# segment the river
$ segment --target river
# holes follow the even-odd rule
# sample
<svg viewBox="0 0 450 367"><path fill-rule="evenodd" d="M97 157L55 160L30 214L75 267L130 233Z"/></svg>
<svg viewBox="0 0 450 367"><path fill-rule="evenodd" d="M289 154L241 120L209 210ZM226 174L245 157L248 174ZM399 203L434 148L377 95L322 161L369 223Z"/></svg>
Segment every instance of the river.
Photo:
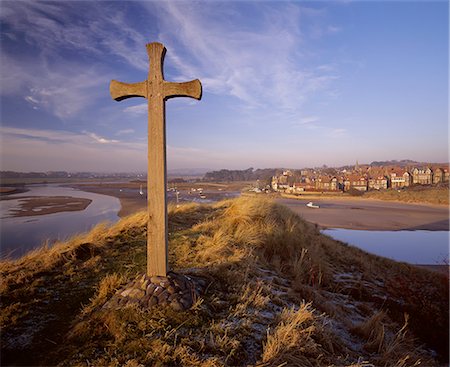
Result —
<svg viewBox="0 0 450 367"><path fill-rule="evenodd" d="M76 234L89 231L95 225L102 222L115 222L119 220L117 214L120 209L120 201L115 197L86 192L67 187L60 186L56 184L26 186L27 192L8 196L8 200L0 200L0 233L0 257L17 258L29 251L38 247L47 240L49 245L59 240L64 240ZM83 198L93 200L83 211L62 212L44 215L16 217L11 215L11 209L17 208L20 204L20 200L32 196L63 196Z"/></svg>
<svg viewBox="0 0 450 367"><path fill-rule="evenodd" d="M442 264L449 259L449 250L448 213L447 209L385 202L322 201L320 210L307 209L303 201L284 199L280 201L309 221L330 228L322 231L327 235L375 254L414 264ZM8 200L0 200L0 233L0 257L17 258L47 241L49 245L58 240L64 240L73 235L89 231L92 227L101 222L115 222L119 220L118 213L121 207L120 201L116 197L83 191L54 184L46 185L29 185L27 192L8 196ZM92 201L85 210L34 216L13 217L10 210L20 206L20 200L31 196L64 196L90 199ZM424 224L436 231L421 230ZM359 230L345 228L352 228L359 223ZM195 198L187 197L188 201L194 201ZM212 195L214 201L219 200ZM383 229L382 231L372 229Z"/></svg>
<svg viewBox="0 0 450 367"><path fill-rule="evenodd" d="M448 264L449 258L449 231L426 231L422 230L410 231L376 231L340 229L326 229L321 232L333 238L360 248L368 252L395 260L412 264L433 265L441 265Z"/></svg>

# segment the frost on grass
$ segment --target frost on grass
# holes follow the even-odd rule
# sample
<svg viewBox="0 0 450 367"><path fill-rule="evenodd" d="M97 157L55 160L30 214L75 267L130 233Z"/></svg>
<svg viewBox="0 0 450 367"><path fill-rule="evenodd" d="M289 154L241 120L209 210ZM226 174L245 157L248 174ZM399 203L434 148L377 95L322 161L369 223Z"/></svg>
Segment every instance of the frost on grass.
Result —
<svg viewBox="0 0 450 367"><path fill-rule="evenodd" d="M120 286L145 271L145 213L125 219L113 227L104 227L80 238L76 238L49 251L42 250L26 258L0 265L3 277L2 317L8 331L2 334L2 361L27 364L118 366L163 365L186 366L270 366L289 365L312 366L413 366L418 364L433 366L445 363L448 319L448 277L374 256L326 237L286 208L265 200L242 198L211 205L190 205L169 208L169 261L171 269L206 283L204 292L190 310L179 312L164 308L145 310L135 307L107 311L102 307ZM52 312L52 301L39 312L57 316L61 343L40 343L53 331L49 327L37 334L30 343L37 352L25 362L16 356L27 352L5 343L14 340L28 321L38 316L27 301L27 293L39 298L37 287L50 287L43 272L52 273L54 293L70 286L77 300L63 313ZM27 311L14 318L14 304L20 304ZM71 321L62 323L63 317Z"/></svg>

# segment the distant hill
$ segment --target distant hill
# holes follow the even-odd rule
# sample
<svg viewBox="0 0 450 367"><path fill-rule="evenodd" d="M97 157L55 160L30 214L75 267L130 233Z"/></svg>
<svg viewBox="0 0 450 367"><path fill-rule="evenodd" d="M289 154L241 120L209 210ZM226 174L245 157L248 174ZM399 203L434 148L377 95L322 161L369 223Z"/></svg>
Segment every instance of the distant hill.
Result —
<svg viewBox="0 0 450 367"><path fill-rule="evenodd" d="M178 169L168 169L167 174L170 177L175 177L185 176L196 177L196 176L200 177L204 176L207 172L212 170L209 168L180 168Z"/></svg>
<svg viewBox="0 0 450 367"><path fill-rule="evenodd" d="M282 171L279 169L257 169L249 168L245 170L232 170L224 169L217 171L207 172L205 175L203 180L212 182L223 181L253 181L258 180L268 182L272 176L278 174L276 173Z"/></svg>
<svg viewBox="0 0 450 367"><path fill-rule="evenodd" d="M415 161L407 159L403 159L405 160L399 160L379 161L374 161L370 163L370 166L385 166L392 165L404 167L404 166L415 165L420 164L420 162Z"/></svg>

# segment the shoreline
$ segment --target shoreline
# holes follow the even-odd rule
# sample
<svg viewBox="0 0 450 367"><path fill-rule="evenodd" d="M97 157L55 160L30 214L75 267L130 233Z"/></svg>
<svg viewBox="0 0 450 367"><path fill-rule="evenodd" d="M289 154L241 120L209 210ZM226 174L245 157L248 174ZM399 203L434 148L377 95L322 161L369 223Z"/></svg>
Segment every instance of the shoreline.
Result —
<svg viewBox="0 0 450 367"><path fill-rule="evenodd" d="M449 213L447 205L420 203L409 203L368 198L331 196L323 197L318 196L298 197L283 196L273 197L277 203L284 205L298 214L305 220L316 225L322 229L340 228L353 230L378 231L422 230L439 231L449 231ZM145 209L147 205L146 195L139 195L140 186L146 187L145 183L139 182L128 182L126 183L95 183L74 184L68 183L63 185L83 191L114 197L119 199L121 207L117 214L121 218ZM203 202L217 201L228 198L236 193L235 188L224 185L220 185L215 188L210 184L206 185L199 184L185 184L181 186L202 186L208 199ZM87 206L64 205L79 199L74 196L66 199L68 203L60 202L57 208L48 208L44 210L33 210L33 205L28 202L28 211L18 214L19 216L47 214L67 211L84 210ZM181 191L182 203L191 201L201 203L195 194L188 195L188 191L183 187ZM50 202L53 198L32 199L37 206L47 206L45 199ZM308 201L313 201L321 207L318 209L310 209L305 206ZM8 194L3 194L0 200L7 200L11 199ZM169 197L169 201L175 202L175 197ZM29 200L26 196L22 199Z"/></svg>
<svg viewBox="0 0 450 367"><path fill-rule="evenodd" d="M321 207L317 209L306 208L306 203L311 200L307 200L279 198L277 202L288 207L299 215L308 222L313 223L324 229L339 228L355 230L384 231L410 231L419 230L442 231L449 231L449 212L447 206L428 205L424 204L400 203L391 201L373 200L368 201L361 199L348 198L347 200L331 198L318 199L313 202Z"/></svg>
<svg viewBox="0 0 450 367"><path fill-rule="evenodd" d="M324 229L329 228L342 228L356 230L389 231L410 230L449 231L449 213L446 205L420 203L420 204L348 197L348 198L338 197L340 198L321 198L316 200L323 205L320 209L308 209L305 205L309 198L295 199L275 198L276 202L287 206L308 222L315 224ZM103 185L92 186L86 185L72 185L80 190L113 196L120 200L121 208L118 214L121 218L140 210L145 210L147 205L146 199L126 190L120 191L117 185ZM127 185L135 190L139 189L139 184ZM223 193L223 190L215 193ZM214 195L212 190L210 195Z"/></svg>
<svg viewBox="0 0 450 367"><path fill-rule="evenodd" d="M329 199L336 200L341 200L343 201L352 200L364 202L374 202L393 203L413 205L418 205L428 207L445 208L449 208L449 204L442 204L423 202L416 202L412 201L410 202L398 200L386 200L375 198L370 197L352 196L328 195L320 196L322 195L299 196L288 194L281 193L279 197L282 198L304 201L319 200L325 200Z"/></svg>

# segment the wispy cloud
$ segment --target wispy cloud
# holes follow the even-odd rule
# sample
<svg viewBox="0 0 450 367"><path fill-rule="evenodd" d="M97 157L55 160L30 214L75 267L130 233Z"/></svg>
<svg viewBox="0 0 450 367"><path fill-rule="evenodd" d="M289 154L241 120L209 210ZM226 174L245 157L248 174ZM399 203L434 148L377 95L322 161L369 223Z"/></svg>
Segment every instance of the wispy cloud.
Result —
<svg viewBox="0 0 450 367"><path fill-rule="evenodd" d="M329 70L309 69L302 60L302 54L298 52L299 46L304 45L301 27L303 16L316 16L297 4L283 3L283 6L271 7L266 4L261 4L256 11L261 13L254 17L261 20L254 23L252 28L235 27L232 19L240 19L232 7L220 8L216 4L177 2L150 3L152 11L155 5L161 14L159 18L161 31L160 38L169 47L168 57L176 66L180 73L179 79L187 79L199 76L206 90L215 93L232 95L251 107L260 108L274 108L289 111L295 111L301 109L304 102L312 94L327 87L337 76Z"/></svg>
<svg viewBox="0 0 450 367"><path fill-rule="evenodd" d="M1 80L2 87L0 92L4 95L12 95L23 94L25 99L30 105L47 110L62 119L73 116L87 106L91 105L99 95L103 94L104 85L107 85L108 79L101 70L93 67L86 69L80 64L67 62L61 65L50 66L45 62L32 62L32 60L16 60L5 54L2 57Z"/></svg>
<svg viewBox="0 0 450 367"><path fill-rule="evenodd" d="M119 130L115 135L119 136L121 135L132 134L136 131L133 129L122 129L124 130Z"/></svg>
<svg viewBox="0 0 450 367"><path fill-rule="evenodd" d="M147 103L143 103L141 104L127 107L123 109L124 112L133 114L134 115L142 115L147 113L148 109L148 105Z"/></svg>
<svg viewBox="0 0 450 367"><path fill-rule="evenodd" d="M80 14L79 2L4 2L0 16L2 29L6 29L5 39L16 41L20 37L20 42L28 44L29 56L13 54L14 48L2 46L1 95L20 95L35 108L45 109L61 119L72 117L94 103L106 92L104 90L111 78L103 61L106 55L113 55L128 64L140 69L149 68L144 46L146 41L143 35L129 26L121 12L116 12L103 4L86 3L86 11ZM95 60L102 60L102 64Z"/></svg>
<svg viewBox="0 0 450 367"><path fill-rule="evenodd" d="M65 169L78 170L117 170L117 167L128 167L130 171L135 170L144 170L146 166L146 144L138 142L126 143L104 138L92 133L77 133L61 130L48 130L26 129L1 126L0 133L2 140L2 169L11 169L28 171L33 170Z"/></svg>
<svg viewBox="0 0 450 367"><path fill-rule="evenodd" d="M1 22L7 25L14 32L6 32L6 36L15 37L17 33L22 33L30 47L37 47L43 56L51 56L62 52L73 51L81 51L94 55L111 54L122 59L137 68L145 70L148 66L145 51L142 47L147 41L144 35L136 30L136 27L125 19L125 12L120 10L112 3L100 3L92 2L83 4L83 11L80 11L79 2L46 2L22 1L2 4L2 11L0 15Z"/></svg>
<svg viewBox="0 0 450 367"><path fill-rule="evenodd" d="M125 167L129 171L143 171L147 169L147 142L138 140L131 142L123 142L103 137L91 132L76 133L62 130L48 130L28 129L0 126L1 146L1 169L6 170L10 169L27 171L34 170L59 170L63 169L78 170L88 170L97 171L101 170L116 171ZM173 168L184 167L196 167L216 161L226 160L226 156L199 148L168 145L167 150L168 166Z"/></svg>
<svg viewBox="0 0 450 367"><path fill-rule="evenodd" d="M174 77L178 82L200 77L206 92L234 96L248 108L275 109L291 113L302 109L305 102L316 93L327 89L338 76L334 68L324 66L320 68L309 67L305 61L311 52L304 35L305 20L323 17L323 11L306 7L295 3L283 3L277 6L265 3L253 8L255 20L251 27L242 26L245 17L234 3L220 8L213 3L177 2L133 3L133 7L147 7L149 19L156 20L157 24L151 29L156 33L159 27L158 39L164 43L169 50L167 56L176 69ZM94 62L87 69L85 64L71 62L69 58L62 58L62 53L80 52L94 60L108 54L139 70L148 70L147 56L143 45L149 41L147 34L151 28L140 31L127 16L125 11L118 11L114 3L90 3L81 17L77 2L19 2L4 4L0 20L9 27L4 36L12 38L20 33L31 47L37 47L40 51L37 60L19 60L4 56L2 70L8 70L7 75L2 75L2 84L10 91L21 88L23 94L34 107L45 108L61 118L73 116L91 103L100 93L94 92L109 81L108 71ZM145 112L144 105L127 107L124 111L140 115ZM339 26L318 24L318 28L330 33L338 32Z"/></svg>
<svg viewBox="0 0 450 367"><path fill-rule="evenodd" d="M311 124L315 123L319 121L319 117L315 116L308 116L301 118L299 121L299 123L303 125L306 124Z"/></svg>
<svg viewBox="0 0 450 367"><path fill-rule="evenodd" d="M329 136L332 137L337 138L342 137L347 135L347 129L341 128L337 128L333 129L330 129L329 132Z"/></svg>
<svg viewBox="0 0 450 367"><path fill-rule="evenodd" d="M94 133L88 132L84 132L87 136L91 137L94 141L100 143L100 144L104 144L119 143L119 141L117 140L111 139L107 139L98 135Z"/></svg>

